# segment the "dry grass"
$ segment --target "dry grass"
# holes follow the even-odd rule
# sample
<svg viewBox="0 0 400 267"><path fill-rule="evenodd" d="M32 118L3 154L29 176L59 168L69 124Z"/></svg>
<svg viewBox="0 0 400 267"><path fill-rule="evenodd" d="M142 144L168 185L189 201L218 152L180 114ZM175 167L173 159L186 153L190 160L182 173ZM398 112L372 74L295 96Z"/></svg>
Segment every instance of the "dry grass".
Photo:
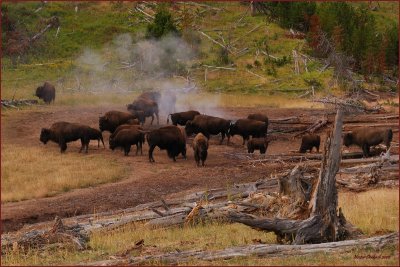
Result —
<svg viewBox="0 0 400 267"><path fill-rule="evenodd" d="M254 239L260 239L264 242L272 244L276 243L274 234L255 230L241 224L224 224L217 222L209 222L198 226L164 229L151 229L140 223L128 225L117 230L105 233L101 232L92 234L90 243L91 249L81 252L65 249L39 251L31 250L25 255L8 252L2 258L2 265L39 265L80 263L110 258L109 256L124 251L140 239L144 239L144 250L132 252L131 256L156 254L181 250L217 250L229 247L252 244ZM362 193L340 193L339 198L346 217L351 222L359 227L368 235L372 235L388 231L398 231L398 213L399 205L397 189L378 189ZM318 253L310 255L276 258L259 258L255 256L228 260L222 260L210 262L196 260L182 264L187 265L319 265L394 265L398 264L397 246L391 246L378 251L365 248L355 250L350 253L338 253L332 254ZM163 262L149 262L150 265L161 265ZM356 256L364 256L366 259L356 259ZM378 257L372 259L367 256Z"/></svg>
<svg viewBox="0 0 400 267"><path fill-rule="evenodd" d="M59 153L59 150L49 150L44 147L24 147L16 145L2 144L1 149L2 154L1 163L2 182L1 193L1 202L13 201L50 196L76 188L80 188L108 182L113 182L122 178L127 168L118 162L110 156L106 155L67 153L63 155Z"/></svg>

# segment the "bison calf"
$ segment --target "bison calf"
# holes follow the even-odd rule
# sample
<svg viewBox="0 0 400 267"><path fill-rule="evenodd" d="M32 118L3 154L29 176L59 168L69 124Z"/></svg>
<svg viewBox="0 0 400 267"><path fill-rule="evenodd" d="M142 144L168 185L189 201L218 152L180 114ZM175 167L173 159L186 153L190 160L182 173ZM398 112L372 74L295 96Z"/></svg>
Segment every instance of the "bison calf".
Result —
<svg viewBox="0 0 400 267"><path fill-rule="evenodd" d="M105 148L105 147L102 134L101 131L98 130L90 127L89 126L88 131L89 143L90 141L91 140L97 140L98 142L98 148L101 140L102 143L104 148Z"/></svg>
<svg viewBox="0 0 400 267"><path fill-rule="evenodd" d="M114 150L114 149L118 147L122 147L124 150L124 155L127 157L129 153L132 145L136 145L137 149L136 150L136 156L140 147L141 155L142 155L142 146L144 138L144 134L143 132L138 130L139 129L124 129L122 130L121 130L116 134L114 138L110 139L109 144L110 149Z"/></svg>
<svg viewBox="0 0 400 267"><path fill-rule="evenodd" d="M84 125L76 123L60 122L55 122L49 129L45 128L42 128L40 136L40 141L45 144L50 140L56 143L60 146L61 152L62 154L67 148L67 143L70 142L75 141L79 139L81 140L81 147L79 151L80 153L84 147L87 154L89 141L89 126Z"/></svg>
<svg viewBox="0 0 400 267"><path fill-rule="evenodd" d="M195 137L192 144L194 152L194 156L197 166L201 165L200 164L200 159L202 163L203 168L206 165L204 164L207 157L208 151L207 153L208 147L208 140L202 133L198 133Z"/></svg>
<svg viewBox="0 0 400 267"><path fill-rule="evenodd" d="M37 87L35 95L41 99L47 104L49 104L55 100L55 87L49 83L45 81L44 85Z"/></svg>
<svg viewBox="0 0 400 267"><path fill-rule="evenodd" d="M383 143L385 144L387 149L389 148L393 137L393 133L391 129L377 129L371 128L363 127L351 132L344 135L343 142L346 147L354 144L362 148L364 157L368 157L369 155L370 146L374 146Z"/></svg>
<svg viewBox="0 0 400 267"><path fill-rule="evenodd" d="M319 135L311 134L307 134L302 137L302 140L301 145L299 151L301 153L306 153L307 150L311 151L309 152L311 153L313 147L314 147L318 150L316 151L319 152L320 142L320 137Z"/></svg>
<svg viewBox="0 0 400 267"><path fill-rule="evenodd" d="M248 153L254 153L255 150L259 150L260 152L260 154L265 154L268 147L269 141L265 138L251 138L247 143Z"/></svg>

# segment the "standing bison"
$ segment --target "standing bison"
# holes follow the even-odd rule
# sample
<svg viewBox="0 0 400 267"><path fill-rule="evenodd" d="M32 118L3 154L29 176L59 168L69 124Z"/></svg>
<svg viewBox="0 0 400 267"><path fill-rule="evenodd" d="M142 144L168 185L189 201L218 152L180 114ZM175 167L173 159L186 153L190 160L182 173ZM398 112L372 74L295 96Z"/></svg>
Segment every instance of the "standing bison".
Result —
<svg viewBox="0 0 400 267"><path fill-rule="evenodd" d="M67 143L70 142L75 141L79 139L81 140L81 147L79 151L80 153L85 147L85 152L88 153L88 146L90 141L89 136L89 126L84 125L76 123L62 122L56 122L49 128L42 128L40 136L40 141L45 144L50 140L58 144L61 150L61 153L65 152L67 148Z"/></svg>
<svg viewBox="0 0 400 267"><path fill-rule="evenodd" d="M176 126L179 124L180 125L185 126L187 121L192 120L193 120L196 115L200 115L201 114L197 111L191 110L190 111L174 113L168 115L167 120L167 125L169 122L169 118L171 118L172 124Z"/></svg>
<svg viewBox="0 0 400 267"><path fill-rule="evenodd" d="M106 148L105 147L103 139L102 132L96 129L89 127L88 129L88 133L89 143L91 139L92 140L97 140L98 142L98 148L101 140L102 143L104 148Z"/></svg>
<svg viewBox="0 0 400 267"><path fill-rule="evenodd" d="M197 115L194 119L186 122L185 130L188 135L195 133L196 134L201 132L203 134L209 139L211 134L214 135L221 133L222 138L220 142L221 145L226 135L228 138L228 144L230 139L229 133L230 121L221 118L205 115Z"/></svg>
<svg viewBox="0 0 400 267"><path fill-rule="evenodd" d="M185 138L180 129L176 126L165 126L147 133L147 140L149 147L149 162L155 162L153 155L153 151L157 145L161 150L167 150L168 156L169 157L176 161L175 157L182 153L183 157L186 158L186 142Z"/></svg>
<svg viewBox="0 0 400 267"><path fill-rule="evenodd" d="M136 123L135 119L138 119L133 115L125 112L115 111L107 111L104 116L99 117L99 128L101 132L106 131L113 133L115 130L119 125L128 123L128 124L132 123Z"/></svg>
<svg viewBox="0 0 400 267"><path fill-rule="evenodd" d="M317 152L319 152L320 142L320 136L315 134L307 134L302 137L302 140L301 145L299 151L301 153L306 153L307 150L309 150L311 154L311 152L314 146L316 148Z"/></svg>
<svg viewBox="0 0 400 267"><path fill-rule="evenodd" d="M113 150L118 147L122 147L124 150L124 156L128 156L129 153L132 145L136 145L136 156L138 153L139 148L140 149L142 155L142 147L144 139L144 132L143 132L136 128L131 128L129 129L123 129L119 131L118 132L109 142L109 147Z"/></svg>
<svg viewBox="0 0 400 267"><path fill-rule="evenodd" d="M55 100L55 87L48 82L45 82L44 85L40 86L36 89L36 94L35 94L38 98L43 100L46 104L49 104Z"/></svg>
<svg viewBox="0 0 400 267"><path fill-rule="evenodd" d="M246 140L248 140L250 136L255 137L265 137L267 133L268 123L263 122L261 121L249 119L240 119L230 126L229 133L230 136L239 135L243 137L243 144L244 146Z"/></svg>
<svg viewBox="0 0 400 267"><path fill-rule="evenodd" d="M383 143L385 144L387 149L389 148L393 137L393 133L391 129L377 129L371 128L363 127L351 132L344 135L343 142L346 147L354 144L362 148L364 157L369 157L370 147Z"/></svg>
<svg viewBox="0 0 400 267"><path fill-rule="evenodd" d="M194 152L194 156L197 166L200 166L200 160L202 163L203 168L206 165L204 164L207 157L208 152L208 141L206 137L201 133L198 133L194 139L192 144Z"/></svg>

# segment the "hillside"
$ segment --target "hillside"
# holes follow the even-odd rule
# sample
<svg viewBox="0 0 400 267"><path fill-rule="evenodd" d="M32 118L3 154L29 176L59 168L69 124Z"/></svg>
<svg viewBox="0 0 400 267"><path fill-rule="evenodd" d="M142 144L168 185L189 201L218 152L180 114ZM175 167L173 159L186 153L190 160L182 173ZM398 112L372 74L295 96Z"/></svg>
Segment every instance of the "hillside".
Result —
<svg viewBox="0 0 400 267"><path fill-rule="evenodd" d="M59 27L52 27L22 55L17 57L18 65L12 65L10 56L4 54L2 60L2 98L29 98L35 88L45 80L53 81L66 95L59 103L69 104L78 102L71 93L78 91L85 93L95 91L110 92L111 87L118 87L124 91L142 90L151 87L163 86L154 81L140 84L132 81L141 78L141 73L132 74L131 70L124 62L129 61L129 53L123 49L132 48L144 35L150 16L154 16L157 3L106 3L81 2L77 3L49 2L44 5L34 3L3 3L2 8L8 12L8 16L26 36L33 36L45 27L47 20L53 16L58 16L60 23ZM309 55L311 50L304 38L293 38L289 30L283 28L263 15L251 16L249 6L237 2L223 3L189 4L176 4L169 7L179 28L187 27L190 33L182 36L183 40L191 40L187 54L191 57L184 59L190 76L199 88L209 92L271 95L272 94L300 95L306 92L314 85L316 91L323 94L339 88L331 84L333 72L331 68L321 72L324 62ZM389 2L380 4L380 8L375 13L379 26L394 23L399 6ZM225 62L221 62L221 46L215 43L230 45L231 50ZM95 85L89 80L98 79L91 76L93 72L99 72L99 67L103 80ZM380 88L384 90L391 89L386 85L366 85L369 89ZM294 49L298 55L299 72L295 73ZM174 82L181 87L184 81L176 77ZM126 55L118 54L122 49ZM161 43L157 49L163 48ZM105 87L101 89L92 87Z"/></svg>

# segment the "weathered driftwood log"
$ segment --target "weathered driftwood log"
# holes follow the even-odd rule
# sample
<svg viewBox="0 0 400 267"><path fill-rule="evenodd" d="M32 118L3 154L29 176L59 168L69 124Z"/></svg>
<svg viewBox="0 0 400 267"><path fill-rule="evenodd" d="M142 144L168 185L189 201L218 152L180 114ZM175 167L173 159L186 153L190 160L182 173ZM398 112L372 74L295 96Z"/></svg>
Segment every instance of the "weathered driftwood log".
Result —
<svg viewBox="0 0 400 267"><path fill-rule="evenodd" d="M286 241L296 244L331 242L341 240L358 235L360 232L347 222L340 209L337 211L337 193L335 176L339 168L341 158L340 154L342 127L342 112L339 108L337 112L334 129L325 142L324 151L324 155L321 166L320 173L311 198L308 209L310 212L310 217L305 220L292 220L276 218L272 219L266 218L256 219L246 218L244 214L230 213L227 217L233 221L240 222L253 227L268 231L273 231L277 236L279 242Z"/></svg>
<svg viewBox="0 0 400 267"><path fill-rule="evenodd" d="M214 251L190 251L172 252L163 254L142 256L98 261L89 263L85 262L82 264L92 266L130 265L144 265L151 262L157 262L171 265L174 264L181 264L193 260L198 259L206 261L212 261L224 259L230 259L238 257L258 256L259 257L284 257L305 255L315 253L329 253L350 252L355 249L368 247L374 249L381 249L389 245L394 245L398 243L399 237L399 233L392 233L386 235L362 239L318 244L302 245L277 245L261 244L235 247Z"/></svg>

